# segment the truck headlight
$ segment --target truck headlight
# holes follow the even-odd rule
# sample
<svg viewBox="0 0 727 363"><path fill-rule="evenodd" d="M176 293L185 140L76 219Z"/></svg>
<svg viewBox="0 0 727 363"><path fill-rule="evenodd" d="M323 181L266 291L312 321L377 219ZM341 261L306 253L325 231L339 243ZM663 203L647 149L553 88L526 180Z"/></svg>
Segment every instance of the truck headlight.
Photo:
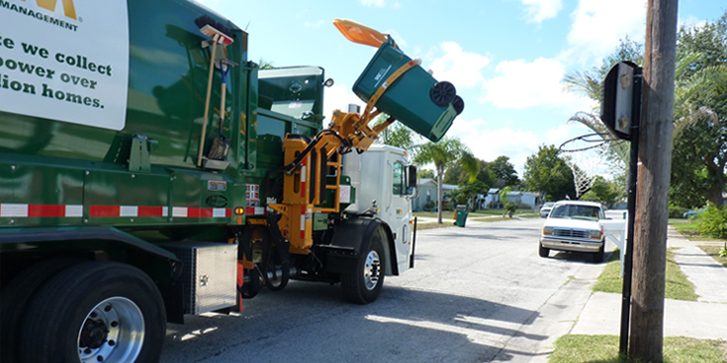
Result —
<svg viewBox="0 0 727 363"><path fill-rule="evenodd" d="M542 232L543 235L552 235L553 233L553 228L551 227L543 227Z"/></svg>
<svg viewBox="0 0 727 363"><path fill-rule="evenodd" d="M589 238L592 239L597 240L601 240L603 236L603 230L593 230L589 231Z"/></svg>

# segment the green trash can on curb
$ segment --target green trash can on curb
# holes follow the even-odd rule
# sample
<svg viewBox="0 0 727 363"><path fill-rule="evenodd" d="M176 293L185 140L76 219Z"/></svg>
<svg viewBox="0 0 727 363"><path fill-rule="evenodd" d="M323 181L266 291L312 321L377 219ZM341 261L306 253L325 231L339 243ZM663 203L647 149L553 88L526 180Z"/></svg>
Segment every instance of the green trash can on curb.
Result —
<svg viewBox="0 0 727 363"><path fill-rule="evenodd" d="M464 205L457 205L455 212L455 222L454 224L459 227L465 227L466 222L468 215L467 207Z"/></svg>
<svg viewBox="0 0 727 363"><path fill-rule="evenodd" d="M454 119L464 109L464 103L460 97L456 95L456 90L450 82L439 82L420 66L416 65L401 76L385 91L376 104L378 109L395 118L419 134L434 142L442 138L450 127ZM389 40L380 47L366 68L354 84L353 92L366 103L393 72L412 60Z"/></svg>

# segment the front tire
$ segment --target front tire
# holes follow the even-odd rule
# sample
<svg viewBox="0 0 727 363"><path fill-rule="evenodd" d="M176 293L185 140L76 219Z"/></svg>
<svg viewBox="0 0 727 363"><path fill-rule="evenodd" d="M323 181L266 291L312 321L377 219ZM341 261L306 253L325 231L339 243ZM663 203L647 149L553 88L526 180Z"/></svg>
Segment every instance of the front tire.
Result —
<svg viewBox="0 0 727 363"><path fill-rule="evenodd" d="M384 283L384 267L386 262L384 259L384 242L387 238L385 231L379 225L363 244L360 252L356 260L350 267L350 271L341 276L341 280L343 292L345 299L351 302L359 304L367 304L376 300L379 295Z"/></svg>
<svg viewBox="0 0 727 363"><path fill-rule="evenodd" d="M137 268L120 263L95 261L81 264L66 269L49 281L35 296L29 307L21 332L20 353L23 362L101 362L154 362L158 361L165 334L166 316L161 296L156 286L146 274Z"/></svg>
<svg viewBox="0 0 727 363"><path fill-rule="evenodd" d="M547 258L549 255L550 249L543 247L541 243L539 243L539 256L545 258Z"/></svg>

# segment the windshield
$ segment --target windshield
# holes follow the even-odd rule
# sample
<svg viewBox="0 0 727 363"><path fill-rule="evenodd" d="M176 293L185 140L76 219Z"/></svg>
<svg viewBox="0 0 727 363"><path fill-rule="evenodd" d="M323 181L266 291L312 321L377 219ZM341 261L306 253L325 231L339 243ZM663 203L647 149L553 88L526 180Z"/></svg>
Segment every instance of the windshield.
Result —
<svg viewBox="0 0 727 363"><path fill-rule="evenodd" d="M565 205L560 205L553 209L550 214L550 218L576 219L591 220L596 221L601 218L601 208L594 206L581 205L563 204Z"/></svg>

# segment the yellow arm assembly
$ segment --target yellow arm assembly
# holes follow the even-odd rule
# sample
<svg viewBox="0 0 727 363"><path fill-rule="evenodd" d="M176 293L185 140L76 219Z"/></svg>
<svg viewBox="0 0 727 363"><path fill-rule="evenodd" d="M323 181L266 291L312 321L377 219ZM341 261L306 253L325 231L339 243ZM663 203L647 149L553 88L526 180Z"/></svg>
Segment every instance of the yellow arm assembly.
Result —
<svg viewBox="0 0 727 363"><path fill-rule="evenodd" d="M320 131L311 141L297 135L286 135L284 143L284 156L285 170L283 182L283 197L280 203L268 205L282 215L278 225L283 235L290 243L290 253L307 255L313 244L312 233L312 213L340 213L340 176L342 155L353 150L364 152L371 146L380 133L394 122L393 117L373 127L368 124L381 112L375 109L375 105L388 88L410 69L420 63L412 59L393 72L381 85L368 101L362 114L335 110L329 128ZM334 199L333 206L321 206L321 201L327 190L333 191Z"/></svg>

